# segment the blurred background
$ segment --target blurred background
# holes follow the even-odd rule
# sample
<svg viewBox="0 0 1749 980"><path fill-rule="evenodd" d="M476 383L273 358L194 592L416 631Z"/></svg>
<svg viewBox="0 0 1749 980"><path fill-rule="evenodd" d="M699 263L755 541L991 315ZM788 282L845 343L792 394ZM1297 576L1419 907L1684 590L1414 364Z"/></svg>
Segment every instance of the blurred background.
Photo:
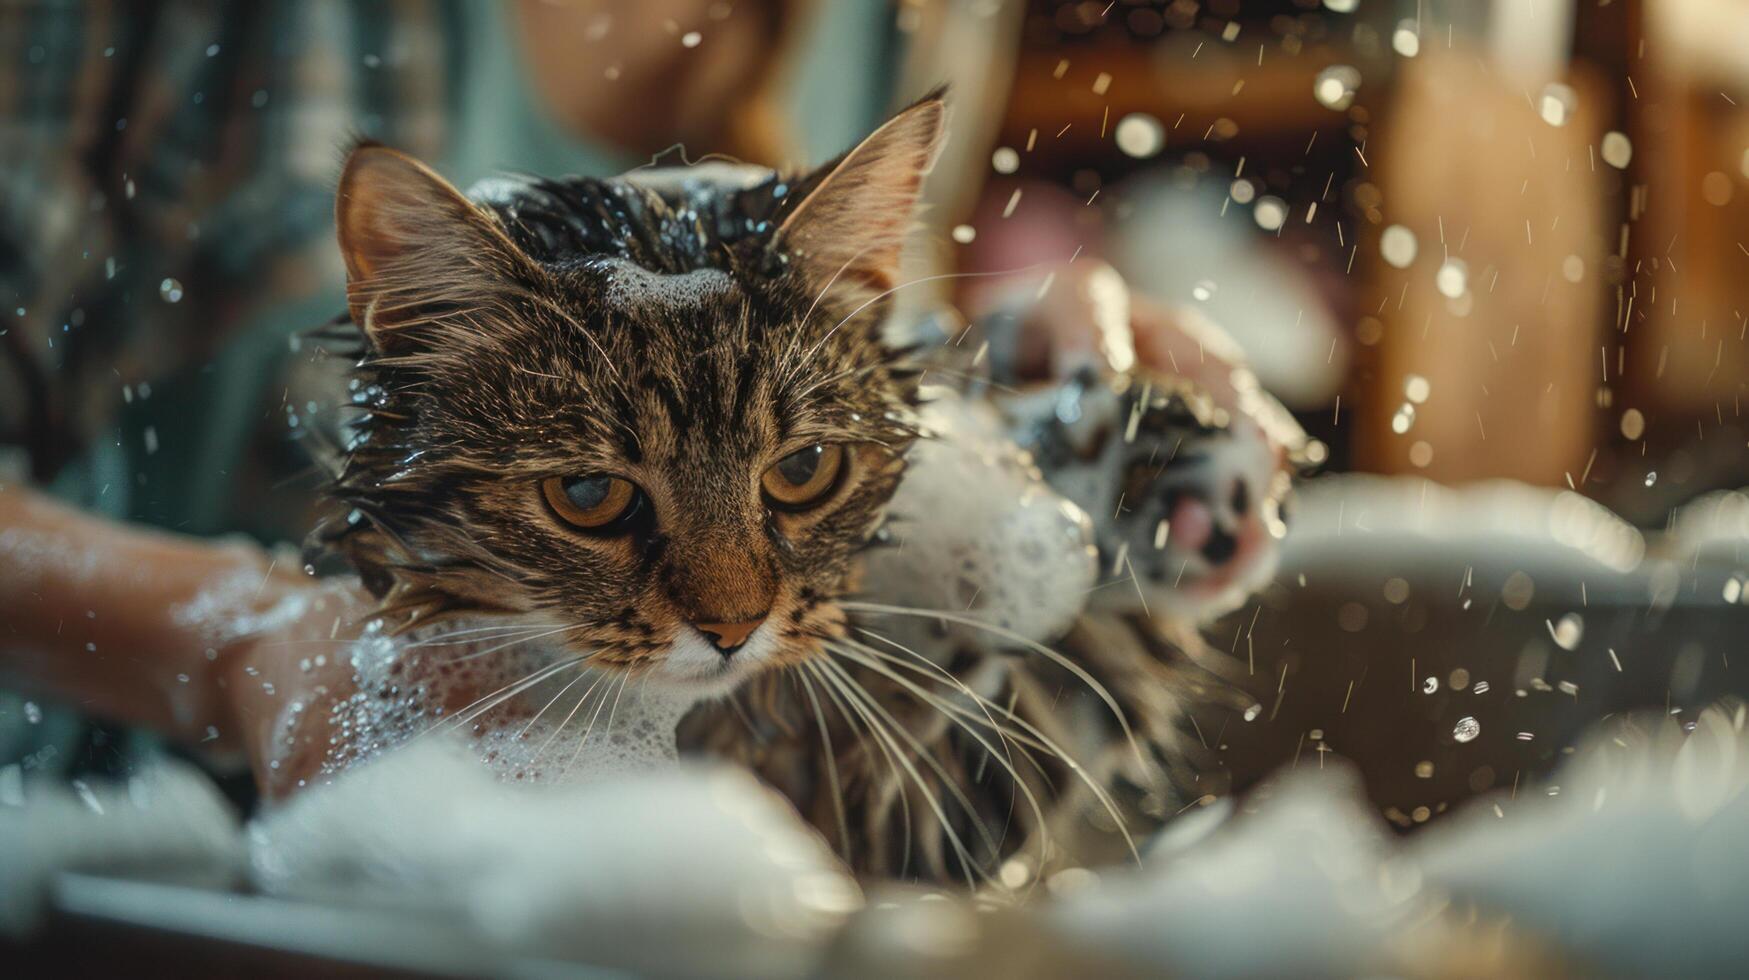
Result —
<svg viewBox="0 0 1749 980"><path fill-rule="evenodd" d="M1473 794L1518 787L1559 762L1584 724L1634 706L1686 717L1724 692L1748 693L1749 427L1742 417L1749 353L1749 2L1717 0L655 0L221 4L145 0L139 3L0 3L0 465L90 510L197 534L245 533L267 543L299 540L313 518L309 440L336 397L299 336L342 310L342 272L332 240L332 183L349 140L365 135L417 153L461 186L496 172L602 173L717 154L772 165L822 161L937 82L953 83L953 137L931 183L920 267L987 274L1100 255L1144 295L1202 310L1238 338L1265 386L1329 449L1324 475L1306 485L1277 584L1210 631L1213 644L1240 660L1261 712L1202 717L1211 797L1334 752L1359 761L1373 805L1394 826L1412 829ZM65 773L119 769L150 738L0 694L0 766ZM962 280L914 303L951 300L973 315L997 292L989 280Z"/></svg>
<svg viewBox="0 0 1749 980"><path fill-rule="evenodd" d="M1749 14L1729 0L1548 0L1532 4L1419 0L1221 0L1162 2L709 0L554 2L483 11L470 4L260 4L241 11L203 3L8 3L0 12L7 67L0 84L6 167L0 266L6 298L0 420L37 481L57 480L107 512L201 532L243 528L266 538L296 538L303 511L260 506L299 454L281 437L243 466L263 420L285 435L310 411L284 383L296 331L338 309L339 267L330 244L330 185L347 141L368 135L427 157L461 185L503 170L598 173L716 153L773 165L826 159L898 104L941 81L954 82L955 129L928 215L935 265L984 272L1097 253L1147 295L1203 308L1241 340L1265 382L1332 451L1330 470L1424 475L1449 485L1500 477L1577 491L1650 528L1686 498L1744 484L1745 248L1732 230L1745 214L1746 128L1736 97L1744 72L1732 46ZM188 439L181 413L218 403L228 420Z"/></svg>

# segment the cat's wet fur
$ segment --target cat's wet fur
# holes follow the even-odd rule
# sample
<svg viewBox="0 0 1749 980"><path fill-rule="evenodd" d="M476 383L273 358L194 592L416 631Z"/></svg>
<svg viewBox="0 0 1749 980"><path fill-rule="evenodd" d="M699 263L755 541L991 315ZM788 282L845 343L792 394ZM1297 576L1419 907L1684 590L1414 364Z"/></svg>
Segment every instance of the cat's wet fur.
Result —
<svg viewBox="0 0 1749 980"><path fill-rule="evenodd" d="M366 409L332 490L338 508L317 537L352 561L391 618L413 625L450 613L537 613L567 628L564 644L602 664L717 693L760 671L804 660L844 626L833 600L854 585L854 557L878 526L914 434L916 373L880 331L921 180L940 138L944 106L936 95L903 112L849 154L806 175L744 181L638 171L620 178L500 179L471 201L421 164L390 149L365 144L353 150L341 179L337 210L351 318L368 342L356 373ZM611 534L583 531L556 517L538 489L542 480L600 473L624 477L643 492L643 513ZM767 506L760 475L788 454L815 444L845 446L847 471L823 503L798 513ZM765 621L731 657L721 654L697 625Z"/></svg>
<svg viewBox="0 0 1749 980"><path fill-rule="evenodd" d="M1077 625L1080 675L1025 652L895 651L850 624L843 599L856 589L860 555L875 539L917 433L918 366L881 335L903 240L943 127L939 93L906 109L845 157L799 177L716 168L637 172L618 178L498 178L465 197L424 166L385 147L359 146L348 160L337 205L351 319L365 338L354 390L361 417L332 485L333 512L312 540L358 569L391 629L460 617L544 622L564 631L541 639L608 669L703 697L678 730L680 748L740 761L787 795L858 873L974 883L1037 842L1036 869L1049 862L1052 826L1084 825L1089 807L1122 819L1106 787L1128 784L1157 799L1161 772L1184 754L1176 746L1180 685L1165 636L1152 623L1121 627L1122 642L1079 642L1097 622ZM608 533L586 532L564 522L540 491L543 479L603 472L625 477L647 493L646 507ZM795 513L761 497L761 474L800 446L845 445L848 470L819 506ZM729 657L712 646L700 625L763 617L763 624Z"/></svg>

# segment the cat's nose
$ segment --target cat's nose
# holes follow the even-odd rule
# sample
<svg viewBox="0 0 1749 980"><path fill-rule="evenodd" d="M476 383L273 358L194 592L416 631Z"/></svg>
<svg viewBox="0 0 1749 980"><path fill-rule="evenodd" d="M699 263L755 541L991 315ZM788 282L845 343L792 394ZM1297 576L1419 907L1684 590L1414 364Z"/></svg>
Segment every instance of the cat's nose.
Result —
<svg viewBox="0 0 1749 980"><path fill-rule="evenodd" d="M765 620L766 616L762 614L758 617L737 622L722 622L696 623L696 628L712 637L717 647L726 656L738 649Z"/></svg>

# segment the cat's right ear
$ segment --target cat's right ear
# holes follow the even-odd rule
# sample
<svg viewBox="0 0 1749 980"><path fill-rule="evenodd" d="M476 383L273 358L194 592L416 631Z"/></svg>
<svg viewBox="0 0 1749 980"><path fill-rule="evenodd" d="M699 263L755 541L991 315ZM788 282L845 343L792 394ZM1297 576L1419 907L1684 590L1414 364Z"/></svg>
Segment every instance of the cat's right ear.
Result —
<svg viewBox="0 0 1749 980"><path fill-rule="evenodd" d="M899 113L840 159L827 164L803 180L804 196L783 221L776 240L813 269L815 275L830 282L861 286L876 293L892 289L898 275L901 249L915 216L925 174L932 166L943 138L946 113L942 90L938 89Z"/></svg>
<svg viewBox="0 0 1749 980"><path fill-rule="evenodd" d="M346 267L350 316L380 352L436 340L420 327L434 324L434 313L477 306L483 292L529 264L493 218L427 166L412 157L381 145L361 144L350 152L337 188L336 219L340 247Z"/></svg>

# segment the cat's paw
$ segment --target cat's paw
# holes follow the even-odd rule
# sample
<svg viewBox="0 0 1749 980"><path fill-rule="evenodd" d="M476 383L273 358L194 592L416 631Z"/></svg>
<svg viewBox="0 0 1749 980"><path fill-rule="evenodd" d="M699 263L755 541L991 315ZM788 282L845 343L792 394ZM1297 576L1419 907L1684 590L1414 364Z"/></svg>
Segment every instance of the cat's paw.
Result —
<svg viewBox="0 0 1749 980"><path fill-rule="evenodd" d="M1193 378L1149 371L1110 375L1087 369L1058 387L1007 401L1017 438L1032 450L1049 483L1092 515L1099 549L1101 579L1089 602L1097 608L1137 611L1200 623L1235 608L1272 577L1287 524L1291 458L1304 442L1284 442L1279 433L1299 431L1278 407L1255 388L1239 388L1245 397L1219 400Z"/></svg>

